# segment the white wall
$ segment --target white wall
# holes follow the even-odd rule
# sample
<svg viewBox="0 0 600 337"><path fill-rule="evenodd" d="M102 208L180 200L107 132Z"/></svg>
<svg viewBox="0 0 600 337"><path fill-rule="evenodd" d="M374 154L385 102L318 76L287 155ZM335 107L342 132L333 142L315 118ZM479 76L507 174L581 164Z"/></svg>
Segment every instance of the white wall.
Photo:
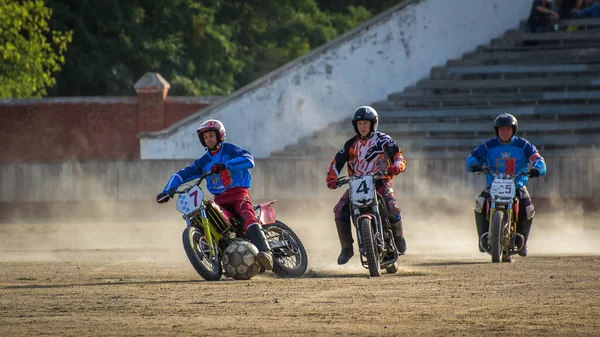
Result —
<svg viewBox="0 0 600 337"><path fill-rule="evenodd" d="M195 130L204 119L213 118L223 121L227 130L227 140L248 149L256 158L266 158L274 151L282 150L286 145L295 144L299 138L307 136L333 122L349 119L353 111L357 106L385 100L388 94L399 91L429 76L431 67L442 65L449 59L460 58L463 53L475 49L477 45L486 44L493 38L501 36L507 29L515 28L529 13L531 1L517 0L488 1L483 0L415 0L397 6L311 53L286 65L236 92L224 100L160 132L140 134L141 159L190 159L200 157L205 152L195 134Z"/></svg>

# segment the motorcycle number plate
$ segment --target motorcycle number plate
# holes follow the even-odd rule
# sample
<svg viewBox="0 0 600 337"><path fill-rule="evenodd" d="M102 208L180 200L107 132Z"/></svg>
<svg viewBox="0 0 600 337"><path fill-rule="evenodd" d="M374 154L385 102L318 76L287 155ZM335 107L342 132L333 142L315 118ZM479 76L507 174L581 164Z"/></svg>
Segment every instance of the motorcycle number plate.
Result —
<svg viewBox="0 0 600 337"><path fill-rule="evenodd" d="M516 192L515 187L514 181L511 179L504 179L498 178L493 181L490 191L490 193L493 199L499 201L510 201L514 197Z"/></svg>
<svg viewBox="0 0 600 337"><path fill-rule="evenodd" d="M369 175L361 177L357 177L349 181L350 189L350 198L353 203L354 204L361 207L371 205L376 203L376 191L373 177Z"/></svg>
<svg viewBox="0 0 600 337"><path fill-rule="evenodd" d="M177 210L184 214L190 214L198 209L202 206L203 196L203 192L198 186L194 186L193 188L188 191L188 193L184 193L179 195L177 202L177 207L176 205Z"/></svg>

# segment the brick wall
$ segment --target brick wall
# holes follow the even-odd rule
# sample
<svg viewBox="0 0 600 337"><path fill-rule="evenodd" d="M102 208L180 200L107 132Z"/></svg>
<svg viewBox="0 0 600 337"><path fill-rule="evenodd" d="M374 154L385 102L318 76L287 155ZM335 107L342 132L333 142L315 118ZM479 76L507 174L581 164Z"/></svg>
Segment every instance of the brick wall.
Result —
<svg viewBox="0 0 600 337"><path fill-rule="evenodd" d="M123 160L140 158L139 141L136 135L140 132L159 131L211 104L217 98L187 97L167 97L168 83L158 88L152 88L153 82L145 82L146 86L136 87L137 96L125 97L74 97L56 98L0 100L0 162L55 162L77 160Z"/></svg>
<svg viewBox="0 0 600 337"><path fill-rule="evenodd" d="M106 97L102 98L18 100L5 100L0 102L0 162L28 162L78 160L139 159L139 141L135 135L142 131L158 131L186 117L208 105L208 102L171 100L167 98L162 104L153 103L152 107L160 107L162 118L140 123L140 112L148 111L149 104L141 102L136 97L114 98Z"/></svg>

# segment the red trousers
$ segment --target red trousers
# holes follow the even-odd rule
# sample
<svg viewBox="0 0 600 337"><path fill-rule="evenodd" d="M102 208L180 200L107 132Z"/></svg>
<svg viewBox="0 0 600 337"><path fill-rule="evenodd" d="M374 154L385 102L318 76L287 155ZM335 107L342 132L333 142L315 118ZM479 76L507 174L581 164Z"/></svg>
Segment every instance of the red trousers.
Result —
<svg viewBox="0 0 600 337"><path fill-rule="evenodd" d="M245 232L248 226L259 222L254 211L248 189L240 187L235 187L226 190L226 191L214 197L214 202L226 210L240 217L243 222L243 229Z"/></svg>

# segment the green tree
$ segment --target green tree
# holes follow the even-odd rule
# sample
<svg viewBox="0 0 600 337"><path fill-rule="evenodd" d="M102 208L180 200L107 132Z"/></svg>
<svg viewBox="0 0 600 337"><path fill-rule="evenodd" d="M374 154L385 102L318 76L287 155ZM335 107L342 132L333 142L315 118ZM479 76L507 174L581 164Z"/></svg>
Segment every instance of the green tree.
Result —
<svg viewBox="0 0 600 337"><path fill-rule="evenodd" d="M215 10L192 0L147 0L125 1L109 0L105 1L89 0L68 1L49 0L48 4L54 9L56 14L52 21L53 27L60 29L70 29L74 30L73 45L66 54L67 60L63 70L58 76L58 85L52 95L132 95L134 82L148 71L161 73L171 84L170 93L174 95L224 95L235 89L234 76L242 67L237 58L237 46L231 42L231 29L214 21Z"/></svg>
<svg viewBox="0 0 600 337"><path fill-rule="evenodd" d="M101 95L132 95L134 82L147 71L160 72L171 84L170 95L226 95L294 59L301 56L370 18L374 14L362 6L356 6L349 2L346 6L332 2L326 11L319 8L321 0L256 0L250 1L228 0L133 0L129 1L107 0L47 0L48 6L54 10L51 25L52 29L73 31L73 41L65 55L66 61L61 72L57 76L57 85L49 94L58 96Z"/></svg>
<svg viewBox="0 0 600 337"><path fill-rule="evenodd" d="M46 94L46 90L57 83L52 74L59 71L64 60L64 53L68 43L71 39L71 32L50 31L48 24L52 11L45 6L42 0L25 0L20 1L8 0L0 0L0 97L7 98L39 97Z"/></svg>
<svg viewBox="0 0 600 337"><path fill-rule="evenodd" d="M212 5L218 8L216 20L232 28L234 42L240 50L239 58L243 64L243 70L235 77L238 88L251 82L265 75L269 72L331 40L350 29L370 18L373 14L361 7L355 7L347 8L345 13L328 14L320 10L315 0L280 0L276 1L264 0L246 1L224 0L213 0Z"/></svg>

